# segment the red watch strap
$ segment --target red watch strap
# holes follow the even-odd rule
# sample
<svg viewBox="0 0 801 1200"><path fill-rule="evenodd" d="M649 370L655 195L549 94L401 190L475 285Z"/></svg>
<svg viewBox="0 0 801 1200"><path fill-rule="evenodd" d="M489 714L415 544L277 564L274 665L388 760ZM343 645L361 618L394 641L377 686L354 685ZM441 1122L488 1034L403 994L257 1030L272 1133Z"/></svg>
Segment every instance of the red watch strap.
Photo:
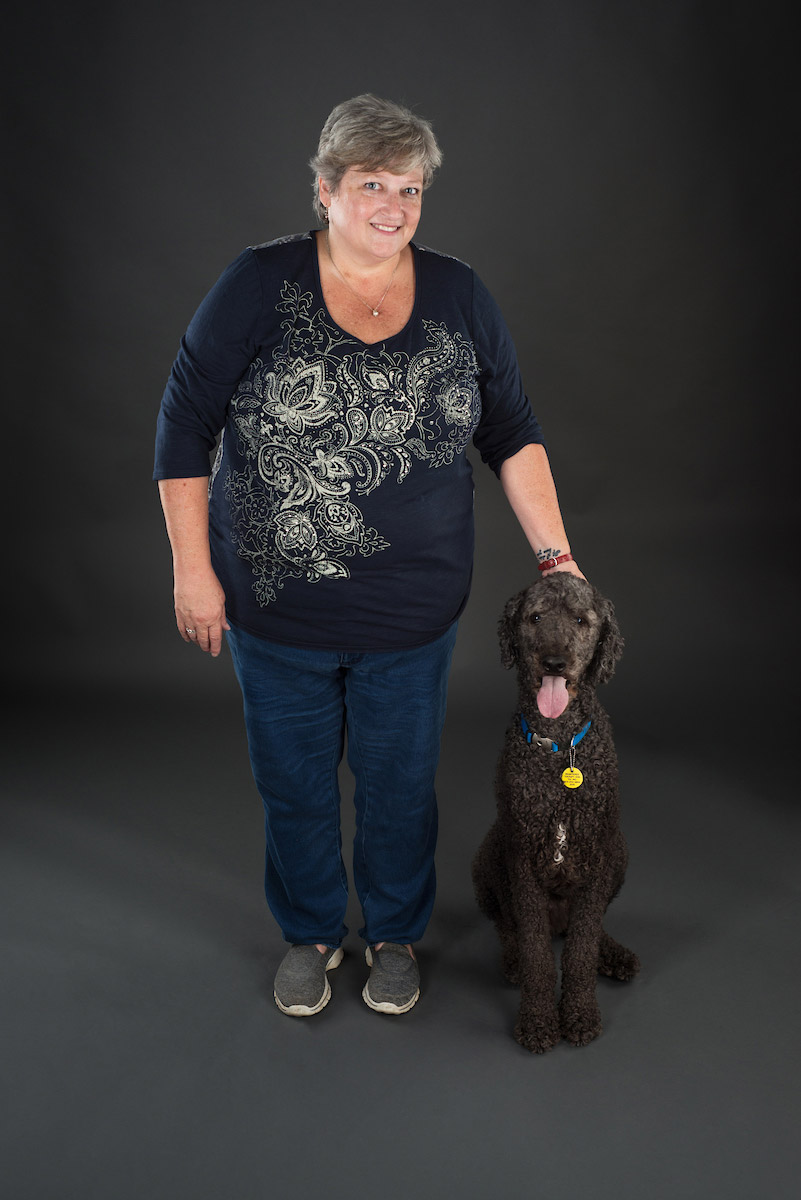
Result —
<svg viewBox="0 0 801 1200"><path fill-rule="evenodd" d="M557 557L548 559L538 565L539 571L545 571L553 569L559 564L570 561L573 561L573 557L571 553L567 553Z"/></svg>

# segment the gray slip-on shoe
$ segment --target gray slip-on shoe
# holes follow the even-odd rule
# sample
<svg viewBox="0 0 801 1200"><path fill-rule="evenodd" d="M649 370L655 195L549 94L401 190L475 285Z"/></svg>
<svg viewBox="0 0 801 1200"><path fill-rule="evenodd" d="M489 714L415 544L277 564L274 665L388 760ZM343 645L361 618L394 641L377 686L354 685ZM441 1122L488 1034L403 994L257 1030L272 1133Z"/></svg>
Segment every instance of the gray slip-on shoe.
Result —
<svg viewBox="0 0 801 1200"><path fill-rule="evenodd" d="M370 975L362 993L365 1003L375 1011L391 1014L401 1014L410 1010L420 996L420 977L418 965L405 945L385 942L379 951L368 946L365 953L367 963L371 968Z"/></svg>
<svg viewBox="0 0 801 1200"><path fill-rule="evenodd" d="M320 952L315 945L293 945L284 957L277 970L274 982L274 1000L281 1011L291 1016L307 1016L316 1014L326 1006L331 996L331 989L326 972L335 968L341 963L344 953L341 947Z"/></svg>

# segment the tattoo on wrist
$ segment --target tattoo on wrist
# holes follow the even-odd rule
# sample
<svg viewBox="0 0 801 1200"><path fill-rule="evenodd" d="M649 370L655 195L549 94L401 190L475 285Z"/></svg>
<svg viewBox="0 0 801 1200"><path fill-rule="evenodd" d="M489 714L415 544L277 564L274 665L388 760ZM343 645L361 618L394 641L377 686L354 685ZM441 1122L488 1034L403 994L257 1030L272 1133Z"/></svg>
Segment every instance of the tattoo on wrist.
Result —
<svg viewBox="0 0 801 1200"><path fill-rule="evenodd" d="M552 558L558 557L563 552L557 548L549 548L547 549L541 549L536 552L536 557L540 563Z"/></svg>

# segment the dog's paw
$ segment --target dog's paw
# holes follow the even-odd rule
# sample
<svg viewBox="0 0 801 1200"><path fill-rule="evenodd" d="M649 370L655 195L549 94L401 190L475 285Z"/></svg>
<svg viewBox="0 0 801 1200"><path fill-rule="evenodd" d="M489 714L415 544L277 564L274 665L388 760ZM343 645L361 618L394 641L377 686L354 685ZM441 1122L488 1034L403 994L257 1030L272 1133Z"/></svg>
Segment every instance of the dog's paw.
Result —
<svg viewBox="0 0 801 1200"><path fill-rule="evenodd" d="M557 1013L543 1015L521 1014L515 1027L514 1034L515 1040L527 1050L533 1053L544 1053L557 1044L561 1039Z"/></svg>
<svg viewBox="0 0 801 1200"><path fill-rule="evenodd" d="M607 935L602 940L599 950L598 973L622 981L629 981L640 971L640 960L635 953L615 941Z"/></svg>
<svg viewBox="0 0 801 1200"><path fill-rule="evenodd" d="M562 1037L572 1045L577 1046L582 1046L586 1045L599 1036L602 1031L602 1026L600 1010L596 1002L589 1005L578 1007L574 1005L560 1005L559 1016L559 1021Z"/></svg>

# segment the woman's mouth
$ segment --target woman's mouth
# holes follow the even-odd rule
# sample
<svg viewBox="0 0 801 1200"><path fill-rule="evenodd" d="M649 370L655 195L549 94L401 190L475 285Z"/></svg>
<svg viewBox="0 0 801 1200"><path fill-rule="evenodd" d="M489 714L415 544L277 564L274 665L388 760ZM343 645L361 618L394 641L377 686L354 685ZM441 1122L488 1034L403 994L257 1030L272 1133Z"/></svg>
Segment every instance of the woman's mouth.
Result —
<svg viewBox="0 0 801 1200"><path fill-rule="evenodd" d="M400 226L396 225L388 225L376 223L371 223L372 227L382 232L393 233L398 232Z"/></svg>

